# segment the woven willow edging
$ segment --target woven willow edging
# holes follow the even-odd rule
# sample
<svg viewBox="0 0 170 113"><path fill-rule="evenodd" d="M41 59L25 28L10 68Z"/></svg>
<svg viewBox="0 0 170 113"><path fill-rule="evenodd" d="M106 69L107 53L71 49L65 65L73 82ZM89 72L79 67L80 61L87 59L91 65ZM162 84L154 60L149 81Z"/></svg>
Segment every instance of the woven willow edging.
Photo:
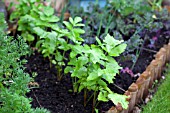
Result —
<svg viewBox="0 0 170 113"><path fill-rule="evenodd" d="M161 78L161 74L164 67L166 63L170 61L170 42L166 45L165 45L156 53L155 58L156 59L153 59L146 69L140 76L135 83L132 83L131 85L125 93L125 95L129 95L130 98L128 100L129 102L128 109L122 109L121 105L117 105L116 107L111 107L107 113L132 113L134 106L138 103L146 98L149 92L148 89L152 87L152 85L155 80L159 80Z"/></svg>

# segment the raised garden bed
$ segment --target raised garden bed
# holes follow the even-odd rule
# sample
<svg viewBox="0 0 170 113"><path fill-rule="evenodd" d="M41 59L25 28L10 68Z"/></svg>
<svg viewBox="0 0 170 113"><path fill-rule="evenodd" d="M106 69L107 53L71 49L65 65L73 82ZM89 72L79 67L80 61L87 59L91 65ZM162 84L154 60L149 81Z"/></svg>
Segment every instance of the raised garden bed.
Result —
<svg viewBox="0 0 170 113"><path fill-rule="evenodd" d="M28 73L29 72L38 72L38 76L34 79L39 83L40 88L32 90L32 92L30 95L33 99L33 103L31 104L35 107L42 106L52 111L52 113L59 112L71 112L77 113L80 112L84 112L88 113L91 112L92 107L91 109L92 104L87 104L89 105L85 108L84 109L83 102L83 93L73 95L69 90L73 88L72 87L71 78L68 76L64 76L62 80L63 81L58 82L57 80L56 71L55 67L50 68L49 62L48 59L44 59L42 55L36 52L35 53L35 54L28 58L28 64L26 65ZM136 78L131 78L130 75L119 75L117 76L115 81L122 81L115 84L125 90L128 95L130 94L131 99L128 101L130 102L128 110L123 110L127 112L127 111L131 112L133 109L134 105L138 103L147 96L148 92L148 90L152 85L153 81L157 79L160 79L160 74L163 67L165 63L165 61L157 61L160 59L158 57L150 63L149 60L147 63L143 63L141 73L144 69L145 70L137 80L137 82L130 85L133 81ZM111 104L101 103L100 103L98 107L101 112L106 112L112 104L112 102L109 103ZM166 57L167 60L168 58L169 50L166 44L165 49L167 50L161 49L157 55L160 53L164 56L160 56L162 57ZM112 108L107 112L111 113L115 113L122 110L123 109L119 106L118 105L117 109ZM148 56L145 52L146 56L142 55L143 60L138 59L140 60L137 62L146 62L146 60ZM124 92L118 88L114 86L112 86L115 92L122 93ZM158 64L159 63L164 62L163 63L160 68ZM142 65L137 63L136 66L140 66ZM120 76L123 76L121 80ZM169 48L170 44L168 44ZM167 53L167 57L165 56ZM138 101L136 99L137 97Z"/></svg>
<svg viewBox="0 0 170 113"><path fill-rule="evenodd" d="M121 112L126 113L130 113L132 112L135 105L136 104L145 99L148 94L149 90L148 89L152 87L154 81L156 80L160 80L161 78L161 74L166 63L170 61L170 43L169 43L163 47L159 50L155 56L156 58L153 60L152 61L146 69L140 76L135 83L132 84L129 88L126 93L126 95L130 95L129 106L130 107L126 110L124 110L120 107L122 106L113 107L107 112L112 113L117 113Z"/></svg>
<svg viewBox="0 0 170 113"><path fill-rule="evenodd" d="M152 96L152 100L147 103L143 108L143 109L142 113L148 113L159 112L166 113L170 112L170 108L168 107L170 104L170 103L169 99L165 99L170 97L169 89L170 90L169 88L170 82L169 83L170 79L170 67L168 63L165 69L164 75L165 76L163 77L167 79L162 79L160 82L161 83L157 83L154 85L158 87L155 88L154 86L154 89L151 90L156 90L156 91L153 97Z"/></svg>
<svg viewBox="0 0 170 113"><path fill-rule="evenodd" d="M30 2L31 6L30 12L25 11L23 14L18 10L19 15L13 15L12 19L17 19L19 20L16 25L22 36L28 41L33 50L33 54L25 58L29 61L26 65L26 71L31 75L35 72L38 74L35 78L35 85L39 86L39 88L30 89L32 91L26 95L34 99L32 103L33 107L43 107L48 109L53 113L79 113L81 112L86 113L95 112L93 111L104 113L102 112L114 113L121 112L125 113L132 112L134 105L138 103L147 96L148 92L147 89L151 87L154 80L160 79L162 69L170 56L169 31L169 21L161 17L162 14L155 14L145 15L144 20L142 19L144 14L131 16L134 12L116 12L114 16L117 20L116 23L116 27L111 27L108 25L102 24L102 17L100 11L94 16L94 20L100 17L100 18L95 27L95 22L89 24L88 15L82 16L84 24L81 23L81 18L77 17L69 19L69 22L64 21L64 27L59 22L59 26L55 23L59 21L59 18L53 15L54 10L49 7L44 7L40 2L40 10L34 7L34 3ZM73 84L75 79L80 79L78 75L83 73L78 73L76 78L74 74L71 73L75 71L74 65L81 61L76 60L73 64L71 62L74 58L84 60L89 56L91 61L87 63L86 67L84 64L77 68L82 67L95 70L97 66L101 73L105 68L109 69L109 66L105 66L105 63L101 62L101 59L107 63L111 61L105 58L105 56L110 59L116 56L116 60L123 69L118 72L117 71L118 66L110 70L106 70L105 74L111 72L116 75L114 81L113 78L108 79L107 76L97 80L97 81L101 80L108 85L109 89L115 93L128 95L128 97L119 95L116 101L123 103L122 105L118 104L114 105L115 101L101 102L97 101L96 96L103 93L100 88L100 93L86 88L79 93L74 90L75 86ZM117 49L114 53L105 52L104 58L100 52L105 51L110 48L108 47L109 43L109 38L113 41L118 42L116 48L120 44L124 49L121 48ZM110 20L108 23L115 24L110 21L114 18L111 16L107 17L108 14L112 14L114 10L109 10L109 12L102 13ZM83 24L87 25L93 31L91 35L88 29L84 35L84 29L86 29ZM125 97L126 97L129 103L128 109L124 110L122 106L127 106L127 102L124 101ZM111 38L108 34L106 37L106 32L112 34L116 39L116 41ZM94 78L93 77L96 75L87 78L93 82ZM60 75L66 71L71 72L61 76ZM23 1L22 6L29 8ZM93 65L95 66L90 68L87 65ZM125 53L121 53L125 50L125 46L127 46ZM119 40L124 40L126 44L123 43ZM97 47L101 51L95 51ZM79 82L78 87L81 86L81 82ZM90 54L85 48L91 51ZM106 97L99 98L106 100ZM61 32L61 37L57 35ZM144 21L144 24L138 23ZM147 24L147 21L153 24ZM99 36L99 38L94 38L95 36ZM81 47L83 51L79 52ZM143 27L139 31L139 27ZM85 38L89 35L89 39ZM130 52L130 44L132 49ZM85 99L86 95L89 99ZM118 34L115 35L115 30ZM99 76L104 76L104 73ZM136 16L140 15L142 18ZM35 43L37 48L35 50ZM105 45L107 47L104 49L103 49ZM70 66L68 70L67 65ZM169 15L166 12L165 15ZM99 57L99 60L95 57ZM85 93L88 89L88 93ZM94 99L90 98L94 96ZM121 19L116 17L121 17ZM86 87L91 87L87 85ZM120 72L120 75L117 74Z"/></svg>

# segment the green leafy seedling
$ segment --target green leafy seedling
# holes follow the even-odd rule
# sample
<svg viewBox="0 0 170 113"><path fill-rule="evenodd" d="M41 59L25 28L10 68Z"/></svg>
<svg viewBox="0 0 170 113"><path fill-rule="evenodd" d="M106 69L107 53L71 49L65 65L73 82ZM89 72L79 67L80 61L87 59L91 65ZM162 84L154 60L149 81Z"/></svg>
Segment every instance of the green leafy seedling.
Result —
<svg viewBox="0 0 170 113"><path fill-rule="evenodd" d="M65 73L71 72L71 77L72 77L74 81L73 90L75 92L81 92L83 89L92 90L94 91L93 97L93 107L95 107L97 97L99 101L103 101L106 102L112 99L113 103L117 104L117 102L121 103L126 110L128 103L126 100L127 96L122 96L113 92L109 89L108 84L114 83L113 82L114 78L121 68L113 57L119 56L125 50L127 45L123 43L123 41L116 40L111 36L108 34L102 42L96 37L97 43L98 41L98 45L90 45L92 46L84 45L85 46L79 45L73 46L72 50L70 54L71 59L70 60L67 67L65 69ZM84 95L84 98L86 98L86 95ZM83 103L86 105L86 102ZM99 94L98 96L96 95Z"/></svg>

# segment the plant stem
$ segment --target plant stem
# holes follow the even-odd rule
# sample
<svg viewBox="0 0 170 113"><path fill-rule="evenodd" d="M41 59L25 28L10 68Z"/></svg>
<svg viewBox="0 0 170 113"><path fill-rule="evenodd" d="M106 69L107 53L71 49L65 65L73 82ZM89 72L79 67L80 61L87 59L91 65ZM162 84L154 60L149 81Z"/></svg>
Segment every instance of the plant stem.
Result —
<svg viewBox="0 0 170 113"><path fill-rule="evenodd" d="M136 57L137 55L136 59L131 68L132 71L133 69L136 64L139 57L141 51L140 50L142 49L138 50L137 48Z"/></svg>
<svg viewBox="0 0 170 113"><path fill-rule="evenodd" d="M74 88L75 90L74 85L74 81L72 77L72 82L73 86L72 84L73 90L74 94L75 92Z"/></svg>
<svg viewBox="0 0 170 113"><path fill-rule="evenodd" d="M87 97L87 88L85 88L84 91L84 107L86 107L87 101L86 103Z"/></svg>
<svg viewBox="0 0 170 113"><path fill-rule="evenodd" d="M110 14L109 16L109 20L105 30L105 34L107 34L109 31L110 25L112 21L113 17L113 14L112 17Z"/></svg>
<svg viewBox="0 0 170 113"><path fill-rule="evenodd" d="M88 99L86 103L86 106L87 104L93 96L95 94L93 93Z"/></svg>
<svg viewBox="0 0 170 113"><path fill-rule="evenodd" d="M76 93L78 89L77 86L76 82L76 78L75 76L72 80L73 85L73 89L74 93Z"/></svg>
<svg viewBox="0 0 170 113"><path fill-rule="evenodd" d="M138 54L137 55L136 61L133 64L131 68L132 71L134 67L135 66L143 47L144 47L144 43L145 43L146 37L144 39L142 46L140 47L140 49L138 47L137 52ZM140 32L145 28L145 26L140 29L133 34L134 35L138 34ZM150 24L149 22L148 24ZM139 49L139 50L138 49Z"/></svg>
<svg viewBox="0 0 170 113"><path fill-rule="evenodd" d="M33 90L31 88L31 92L32 91L35 98L40 107L42 107L39 101L38 100L38 99Z"/></svg>
<svg viewBox="0 0 170 113"><path fill-rule="evenodd" d="M118 86L119 85L113 84L115 86L124 92L125 92L125 90Z"/></svg>
<svg viewBox="0 0 170 113"><path fill-rule="evenodd" d="M94 92L93 100L92 113L94 113L95 109L96 101L96 89Z"/></svg>
<svg viewBox="0 0 170 113"><path fill-rule="evenodd" d="M97 37L99 37L102 25L102 19L103 15L100 16L100 21L99 28L97 32Z"/></svg>
<svg viewBox="0 0 170 113"><path fill-rule="evenodd" d="M158 52L150 49L149 49L142 47L140 48L143 49L143 50L155 53L156 53Z"/></svg>
<svg viewBox="0 0 170 113"><path fill-rule="evenodd" d="M57 68L57 80L60 81L61 81L62 77L62 73L61 75L62 70L60 66L55 67Z"/></svg>
<svg viewBox="0 0 170 113"><path fill-rule="evenodd" d="M99 100L95 106L95 109L97 107L100 102Z"/></svg>

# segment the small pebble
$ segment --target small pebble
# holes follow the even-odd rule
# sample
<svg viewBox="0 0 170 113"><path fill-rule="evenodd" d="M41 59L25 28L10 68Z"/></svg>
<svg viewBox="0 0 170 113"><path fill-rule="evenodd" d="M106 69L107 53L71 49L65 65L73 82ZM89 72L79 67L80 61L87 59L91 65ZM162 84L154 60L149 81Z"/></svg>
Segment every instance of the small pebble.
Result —
<svg viewBox="0 0 170 113"><path fill-rule="evenodd" d="M162 76L162 79L165 79L165 76Z"/></svg>
<svg viewBox="0 0 170 113"><path fill-rule="evenodd" d="M145 99L145 103L148 103L150 100L148 97Z"/></svg>
<svg viewBox="0 0 170 113"><path fill-rule="evenodd" d="M152 99L153 96L151 95L149 95L149 99Z"/></svg>
<svg viewBox="0 0 170 113"><path fill-rule="evenodd" d="M140 113L141 111L141 109L140 108L136 106L135 108L134 106L133 113Z"/></svg>
<svg viewBox="0 0 170 113"><path fill-rule="evenodd" d="M138 73L134 75L134 77L138 77L142 74Z"/></svg>

